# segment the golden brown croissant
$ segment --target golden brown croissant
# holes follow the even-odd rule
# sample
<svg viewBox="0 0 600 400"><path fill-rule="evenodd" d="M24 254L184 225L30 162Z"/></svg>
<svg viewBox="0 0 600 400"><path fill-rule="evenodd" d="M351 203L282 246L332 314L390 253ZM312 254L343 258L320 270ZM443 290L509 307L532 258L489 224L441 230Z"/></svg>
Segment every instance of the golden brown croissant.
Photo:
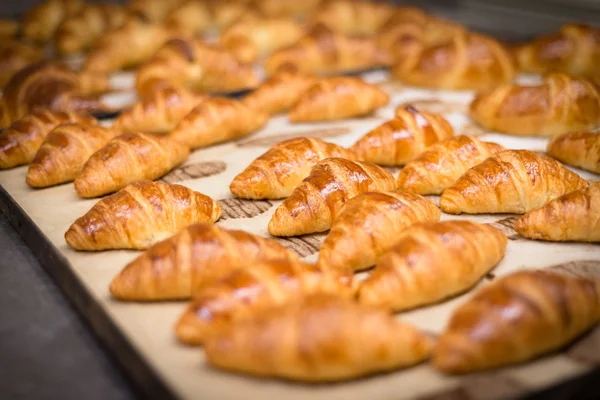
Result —
<svg viewBox="0 0 600 400"><path fill-rule="evenodd" d="M548 202L562 195L581 188L587 187L588 182L553 159L539 155L528 150L507 150L493 156L469 170L450 187L444 191L440 199L441 210L449 214L512 213L522 214L542 206Z"/></svg>
<svg viewBox="0 0 600 400"><path fill-rule="evenodd" d="M289 113L289 121L294 122L307 122L342 119L366 115L389 103L389 96L377 87L365 82L361 78L347 77L336 77L321 80L305 91Z"/></svg>
<svg viewBox="0 0 600 400"><path fill-rule="evenodd" d="M188 36L200 35L212 26L212 17L209 6L205 0L188 0L169 13L165 20L165 26L176 31Z"/></svg>
<svg viewBox="0 0 600 400"><path fill-rule="evenodd" d="M554 241L573 241L600 242L600 183L595 183L586 188L573 191L549 202L541 208L530 211L515 222L515 231L522 236L532 239Z"/></svg>
<svg viewBox="0 0 600 400"><path fill-rule="evenodd" d="M319 382L347 380L379 372L408 367L421 362L428 358L432 348L430 339L412 326L398 321L389 313L334 296L318 294L269 309L224 328L218 335L207 340L205 347L207 360L212 365L222 369L262 376L271 376L306 382Z"/></svg>
<svg viewBox="0 0 600 400"><path fill-rule="evenodd" d="M65 240L73 249L92 251L111 249L146 249L154 244L171 236L187 226L197 223L213 223L221 217L221 206L209 197L184 186L143 180L132 184L114 194L99 201L83 216L76 220L65 234Z"/></svg>
<svg viewBox="0 0 600 400"><path fill-rule="evenodd" d="M196 94L183 89L166 88L153 93L148 99L143 99L121 114L115 121L113 127L123 132L140 132L158 134L166 134L173 130L182 119L195 107L207 99L204 95Z"/></svg>
<svg viewBox="0 0 600 400"><path fill-rule="evenodd" d="M267 307L284 303L292 299L314 293L330 293L350 298L352 290L346 279L320 269L313 265L290 259L278 260L267 260L240 268L232 272L226 277L196 292L193 300L177 324L176 333L179 340L190 345L200 345L208 338L233 321L255 313Z"/></svg>
<svg viewBox="0 0 600 400"><path fill-rule="evenodd" d="M439 339L435 349L433 362L437 368L447 373L464 373L522 362L562 347L593 326L600 320L600 288L598 282L545 271L521 271L496 280L482 289L453 313L445 331Z"/></svg>
<svg viewBox="0 0 600 400"><path fill-rule="evenodd" d="M252 13L254 11L249 7L253 6L247 1L225 0L217 0L209 4L212 22L212 27L220 31L227 27L248 13Z"/></svg>
<svg viewBox="0 0 600 400"><path fill-rule="evenodd" d="M600 134L592 132L571 132L557 136L550 141L547 146L547 153L554 158L564 163L600 174Z"/></svg>
<svg viewBox="0 0 600 400"><path fill-rule="evenodd" d="M454 133L452 126L440 115L419 111L411 106L397 108L395 118L380 125L361 137L351 148L357 153L360 160L388 166L396 166L408 163L424 152L426 148L441 140L452 137Z"/></svg>
<svg viewBox="0 0 600 400"><path fill-rule="evenodd" d="M21 24L17 21L9 19L0 18L0 39L5 39L12 38L16 37L19 33L21 28Z"/></svg>
<svg viewBox="0 0 600 400"><path fill-rule="evenodd" d="M343 271L346 267L355 270L359 270L373 266L379 257L395 244L400 233L413 224L420 222L437 222L440 217L440 210L428 200L418 195L401 191L379 193L375 192L365 193L352 198L343 205L333 223L330 231L321 246L319 254L319 264L327 265L328 269Z"/></svg>
<svg viewBox="0 0 600 400"><path fill-rule="evenodd" d="M507 241L506 236L494 227L465 220L417 224L407 229L398 236L395 244L379 258L371 275L361 283L359 291L359 301L364 304L388 308L396 311L408 309L436 302L465 291L475 285L484 275L504 258Z"/></svg>
<svg viewBox="0 0 600 400"><path fill-rule="evenodd" d="M183 0L130 0L126 6L128 13L136 17L145 22L152 23L158 23L164 21L170 13L179 7L183 4Z"/></svg>
<svg viewBox="0 0 600 400"><path fill-rule="evenodd" d="M301 137L283 141L275 145L255 160L242 172L235 177L230 186L231 193L236 197L250 199L277 199L289 197L296 187L309 175L311 170L318 162L327 158L336 157L352 160L356 160L356 155L351 151L335 144L325 142L316 138Z"/></svg>
<svg viewBox="0 0 600 400"><path fill-rule="evenodd" d="M256 0L249 3L258 9L259 13L268 17L287 17L300 20L304 19L311 13L316 10L319 5L324 1L322 0L287 1L275 0Z"/></svg>
<svg viewBox="0 0 600 400"><path fill-rule="evenodd" d="M24 36L34 41L41 42L46 42L50 40L62 21L78 12L83 5L82 0L46 0L30 10L25 16L23 22L23 32Z"/></svg>
<svg viewBox="0 0 600 400"><path fill-rule="evenodd" d="M231 230L223 229L211 224L194 224L170 238L156 244L126 266L113 280L110 286L111 295L122 300L143 301L176 300L189 298L197 291L225 277L238 268L253 268L253 264L268 260L280 259L297 260L296 256L277 242L239 230Z"/></svg>
<svg viewBox="0 0 600 400"><path fill-rule="evenodd" d="M599 74L598 67L600 63L600 29L582 24L567 24L562 26L556 34L538 37L530 43L517 47L516 54L519 65L523 71L535 73L562 72L577 76L590 78Z"/></svg>
<svg viewBox="0 0 600 400"><path fill-rule="evenodd" d="M14 75L28 65L43 60L43 53L41 49L35 46L15 40L8 39L0 40L0 89L4 87Z"/></svg>
<svg viewBox="0 0 600 400"><path fill-rule="evenodd" d="M168 173L172 169L183 162L190 156L188 147L167 137L160 137L139 133L125 133L113 139L89 158L74 182L75 190L79 196L88 198L100 196L117 191L138 180L152 180L157 179Z"/></svg>
<svg viewBox="0 0 600 400"><path fill-rule="evenodd" d="M62 123L73 122L81 123L87 126L98 123L95 119L87 115L71 112L54 112L46 110L33 112L22 118L0 133L0 169L12 168L19 165L28 164L33 160L37 152L48 133Z"/></svg>
<svg viewBox="0 0 600 400"><path fill-rule="evenodd" d="M483 162L489 157L505 150L503 146L490 142L484 142L475 137L461 135L438 142L427 149L419 156L406 164L399 174L397 180L400 189L423 195L441 194L446 189L451 186L466 172L471 168Z"/></svg>
<svg viewBox="0 0 600 400"><path fill-rule="evenodd" d="M489 91L479 93L471 104L470 109L471 118L481 125L493 131L518 135L552 136L574 130L581 130L592 129L600 124L600 90L587 80L556 73L547 76L542 85L537 86L505 85Z"/></svg>
<svg viewBox="0 0 600 400"><path fill-rule="evenodd" d="M274 236L294 236L317 232L322 232L328 230L345 202L362 193L373 191L377 192L394 190L396 186L394 177L382 168L370 163L356 162L340 158L328 158L316 164L311 171L310 174L276 210L268 225L269 233Z"/></svg>
<svg viewBox="0 0 600 400"><path fill-rule="evenodd" d="M189 146L193 149L204 147L245 136L250 134L264 126L268 119L267 115L251 109L243 103L234 99L222 98L210 98L196 107L179 123L170 136L174 139Z"/></svg>
<svg viewBox="0 0 600 400"><path fill-rule="evenodd" d="M29 186L39 188L52 186L72 181L80 174L83 166L93 153L100 149L111 139L119 133L115 130L94 124L70 123L60 125L48 134L44 140L29 167L26 178L26 182Z"/></svg>
<svg viewBox="0 0 600 400"><path fill-rule="evenodd" d="M392 4L363 1L343 0L333 0L324 3L314 14L311 22L314 24L322 24L336 32L348 35L365 36L374 35L379 31L394 12L395 8Z"/></svg>

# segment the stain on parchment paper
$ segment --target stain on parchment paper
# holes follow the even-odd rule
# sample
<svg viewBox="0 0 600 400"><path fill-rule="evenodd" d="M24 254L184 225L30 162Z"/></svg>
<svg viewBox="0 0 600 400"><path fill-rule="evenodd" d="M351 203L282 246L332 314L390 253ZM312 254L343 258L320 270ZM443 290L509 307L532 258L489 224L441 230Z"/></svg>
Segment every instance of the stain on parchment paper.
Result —
<svg viewBox="0 0 600 400"><path fill-rule="evenodd" d="M348 127L334 127L332 128L328 128L308 130L277 134L266 137L245 140L237 142L236 146L241 148L248 147L270 147L282 141L300 137L309 137L322 139L326 139L326 138L339 136L352 132Z"/></svg>
<svg viewBox="0 0 600 400"><path fill-rule="evenodd" d="M205 162L200 162L186 165L176 168L160 179L161 182L170 183L175 183L187 180L207 177L220 174L227 169L227 163L220 161L209 161Z"/></svg>
<svg viewBox="0 0 600 400"><path fill-rule="evenodd" d="M458 386L430 395L418 398L420 400L497 400L510 398L514 398L525 393L526 389L520 382L501 371L491 371L481 373L471 374L460 378Z"/></svg>
<svg viewBox="0 0 600 400"><path fill-rule="evenodd" d="M454 113L465 113L469 110L467 104L457 101L443 100L432 98L423 98L419 99L414 99L401 104L396 109L408 106L412 106L420 110L435 113L445 114Z"/></svg>
<svg viewBox="0 0 600 400"><path fill-rule="evenodd" d="M509 240L519 240L524 239L514 230L514 226L516 222L520 216L513 216L505 218L487 224L499 230L506 235Z"/></svg>
<svg viewBox="0 0 600 400"><path fill-rule="evenodd" d="M560 273L586 279L595 279L600 280L600 260L578 260L549 266L545 268L553 272Z"/></svg>
<svg viewBox="0 0 600 400"><path fill-rule="evenodd" d="M589 332L585 334L571 345L567 350L565 354L574 361L587 364L600 364L600 326L597 326Z"/></svg>
<svg viewBox="0 0 600 400"><path fill-rule="evenodd" d="M270 209L273 205L270 201L264 200L249 200L234 198L226 199L218 200L222 208L222 213L221 220L251 218L264 213Z"/></svg>
<svg viewBox="0 0 600 400"><path fill-rule="evenodd" d="M324 239L324 235L319 236L311 235L304 235L306 236L294 237L274 237L273 239L280 243L288 249L294 252L301 257L305 257L309 256L318 252L322 241Z"/></svg>

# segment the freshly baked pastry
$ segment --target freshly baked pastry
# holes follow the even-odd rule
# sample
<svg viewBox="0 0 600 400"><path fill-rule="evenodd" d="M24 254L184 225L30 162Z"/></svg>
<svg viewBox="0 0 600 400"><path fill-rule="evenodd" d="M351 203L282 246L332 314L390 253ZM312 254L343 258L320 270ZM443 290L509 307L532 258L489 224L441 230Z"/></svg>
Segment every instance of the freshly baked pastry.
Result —
<svg viewBox="0 0 600 400"><path fill-rule="evenodd" d="M2 39L0 42L0 89L4 87L14 75L28 65L43 60L43 53L41 49L33 45L19 41L10 39Z"/></svg>
<svg viewBox="0 0 600 400"><path fill-rule="evenodd" d="M376 86L366 83L362 79L353 77L335 77L320 80L306 91L302 95L296 104L290 111L288 119L292 122L309 122L344 119L366 115L389 103L389 96Z"/></svg>
<svg viewBox="0 0 600 400"><path fill-rule="evenodd" d="M330 269L343 271L346 267L356 271L373 266L379 257L396 243L401 232L413 224L420 222L437 222L440 217L440 210L432 202L418 195L401 191L392 192L370 192L361 194L347 201L341 208L320 248L318 263L326 265Z"/></svg>
<svg viewBox="0 0 600 400"><path fill-rule="evenodd" d="M546 271L520 271L496 280L483 288L453 313L445 331L441 336L434 351L433 362L436 368L447 373L465 373L523 362L562 347L593 326L600 320L600 288L598 282Z"/></svg>
<svg viewBox="0 0 600 400"><path fill-rule="evenodd" d="M52 37L62 21L78 12L83 5L82 0L46 0L39 4L26 13L23 20L23 35L27 38L37 42L48 42Z"/></svg>
<svg viewBox="0 0 600 400"><path fill-rule="evenodd" d="M289 197L296 187L310 174L311 170L318 162L327 158L336 157L352 160L356 160L356 155L351 151L335 144L325 142L316 138L301 137L283 141L275 145L255 160L242 172L235 177L230 186L231 193L237 197L251 199L277 199Z"/></svg>
<svg viewBox="0 0 600 400"><path fill-rule="evenodd" d="M592 132L570 132L555 137L547 144L547 153L554 158L564 163L600 174L600 134Z"/></svg>
<svg viewBox="0 0 600 400"><path fill-rule="evenodd" d="M475 137L461 135L440 141L428 148L419 156L406 164L399 174L397 180L400 189L423 195L435 195L440 194L446 189L451 186L466 172L471 168L483 162L489 157L505 150L503 146L492 142L484 142Z"/></svg>
<svg viewBox="0 0 600 400"><path fill-rule="evenodd" d="M473 286L490 270L504 258L507 241L506 235L492 226L465 220L461 221L454 220L435 223L416 224L397 235L396 243L379 258L371 275L360 284L359 299L361 303L399 311L434 303L467 290Z"/></svg>
<svg viewBox="0 0 600 400"><path fill-rule="evenodd" d="M196 107L185 117L179 123L170 135L174 139L194 149L239 138L250 134L256 131L266 124L269 116L250 108L240 101L227 98L210 98Z"/></svg>
<svg viewBox="0 0 600 400"><path fill-rule="evenodd" d="M100 149L110 140L119 133L113 129L104 127L95 124L77 123L69 123L60 125L48 134L41 145L29 167L25 182L30 186L40 188L52 186L72 181L80 174L83 166L93 153Z"/></svg>
<svg viewBox="0 0 600 400"><path fill-rule="evenodd" d="M178 7L169 13L164 22L165 26L171 29L181 33L186 36L201 35L212 26L212 16L208 2L204 0L187 0Z"/></svg>
<svg viewBox="0 0 600 400"><path fill-rule="evenodd" d="M511 213L522 214L542 206L548 202L562 195L581 188L587 187L589 183L551 158L539 155L529 150L507 150L493 156L469 170L450 187L444 191L440 199L441 210L450 214Z"/></svg>
<svg viewBox="0 0 600 400"><path fill-rule="evenodd" d="M431 340L412 326L398 321L390 314L384 311L360 305L352 301L329 295L314 295L266 310L225 328L216 336L207 340L205 347L207 360L210 365L223 369L260 376L270 376L305 382L319 382L348 380L374 373L408 367L428 359L432 347Z"/></svg>
<svg viewBox="0 0 600 400"><path fill-rule="evenodd" d="M81 123L87 126L98 123L95 119L87 115L71 112L56 112L45 110L43 111L35 111L18 120L0 133L0 169L4 169L30 163L33 159L45 138L52 130L62 123L73 122Z"/></svg>
<svg viewBox="0 0 600 400"><path fill-rule="evenodd" d="M428 147L439 141L452 137L454 133L452 125L440 115L417 111L413 106L397 108L395 118L380 125L361 137L352 147L360 160L388 166L396 166L408 163L425 151Z"/></svg>
<svg viewBox="0 0 600 400"><path fill-rule="evenodd" d="M251 2L244 0L240 1L232 0L223 0L211 2L210 6L212 23L212 28L221 31L248 13L253 12Z"/></svg>
<svg viewBox="0 0 600 400"><path fill-rule="evenodd" d="M126 6L128 13L147 23L158 23L163 22L168 15L183 4L184 0L130 0Z"/></svg>
<svg viewBox="0 0 600 400"><path fill-rule="evenodd" d="M484 127L494 131L518 135L551 136L575 130L584 130L591 129L600 125L600 90L587 80L573 77L563 74L555 73L547 76L542 84L538 86L526 86L514 84L504 85L489 91L479 93L471 104L470 111L471 118Z"/></svg>
<svg viewBox="0 0 600 400"><path fill-rule="evenodd" d="M255 0L253 6L257 8L260 14L270 17L286 17L300 20L304 20L320 6L323 0L286 1L276 0Z"/></svg>
<svg viewBox="0 0 600 400"><path fill-rule="evenodd" d="M595 183L586 188L573 191L549 202L541 208L530 211L515 222L515 231L521 235L531 239L553 241L571 241L600 242L600 183Z"/></svg>
<svg viewBox="0 0 600 400"><path fill-rule="evenodd" d="M0 18L0 39L4 39L3 40L16 37L19 33L21 28L21 24L17 21L9 19Z"/></svg>
<svg viewBox="0 0 600 400"><path fill-rule="evenodd" d="M367 36L374 35L379 32L382 27L394 12L395 8L392 4L380 2L359 1L347 0L333 0L324 3L314 14L311 22L314 24L322 24L335 31L346 35Z"/></svg>
<svg viewBox="0 0 600 400"><path fill-rule="evenodd" d="M377 192L394 190L397 186L394 177L382 168L370 163L356 162L341 158L329 158L319 162L314 166L309 175L277 209L271 219L268 226L269 233L274 236L295 236L328 230L345 202L362 193L373 191Z"/></svg>
<svg viewBox="0 0 600 400"><path fill-rule="evenodd" d="M112 296L121 300L140 301L153 301L187 299L195 292L225 277L238 268L253 268L254 264L269 260L279 259L292 261L298 259L295 255L277 242L239 230L227 230L211 224L202 223L190 226L170 238L154 245L126 266L113 280L110 286Z"/></svg>
<svg viewBox="0 0 600 400"><path fill-rule="evenodd" d="M147 181L143 180L133 183L120 191L99 201L83 216L76 220L65 234L65 240L73 249L92 251L111 249L146 249L154 244L171 236L187 226L197 223L214 223L222 216L220 204L207 196L180 185Z"/></svg>
<svg viewBox="0 0 600 400"><path fill-rule="evenodd" d="M168 137L161 137L139 133L127 133L116 137L95 153L88 159L74 183L75 190L79 196L87 198L100 196L117 191L138 180L155 180L166 174L172 169L186 160L189 155L188 147L173 140Z"/></svg>

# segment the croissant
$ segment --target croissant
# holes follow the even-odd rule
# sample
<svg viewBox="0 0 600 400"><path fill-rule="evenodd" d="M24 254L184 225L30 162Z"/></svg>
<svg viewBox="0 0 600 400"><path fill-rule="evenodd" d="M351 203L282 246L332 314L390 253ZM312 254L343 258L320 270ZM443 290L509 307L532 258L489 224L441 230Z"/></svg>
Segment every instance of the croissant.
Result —
<svg viewBox="0 0 600 400"><path fill-rule="evenodd" d="M61 124L48 134L31 163L26 178L26 182L29 186L39 188L52 186L72 181L80 174L83 166L93 153L100 149L111 139L119 133L115 130L99 126L79 123Z"/></svg>
<svg viewBox="0 0 600 400"><path fill-rule="evenodd" d="M187 226L197 223L213 223L221 217L221 209L220 204L207 196L180 185L141 180L134 183L114 194L100 200L83 216L76 220L65 234L65 239L69 246L76 250L93 251L111 249L146 249L154 244L171 236Z"/></svg>
<svg viewBox="0 0 600 400"><path fill-rule="evenodd" d="M0 40L0 89L6 85L14 75L28 65L43 60L43 53L41 49L35 46L15 40L7 39Z"/></svg>
<svg viewBox="0 0 600 400"><path fill-rule="evenodd" d="M329 295L317 294L270 309L224 328L218 335L208 339L205 348L208 363L218 368L260 376L273 376L297 381L316 382L347 380L379 372L407 367L421 362L428 358L432 348L430 339L412 326L398 321L390 314L384 311L360 305L352 301Z"/></svg>
<svg viewBox="0 0 600 400"><path fill-rule="evenodd" d="M130 0L126 6L128 13L139 18L142 21L149 23L159 23L164 21L168 15L183 4L183 0Z"/></svg>
<svg viewBox="0 0 600 400"><path fill-rule="evenodd" d="M174 139L189 146L194 149L234 139L251 134L265 125L268 119L267 115L251 109L243 103L234 99L222 98L210 98L193 109L176 127L170 136Z"/></svg>
<svg viewBox="0 0 600 400"><path fill-rule="evenodd" d="M212 17L212 27L219 31L220 31L227 27L241 18L249 12L253 11L248 7L253 5L246 1L224 0L226 1L216 1L210 4L210 8Z"/></svg>
<svg viewBox="0 0 600 400"><path fill-rule="evenodd" d="M598 282L546 271L520 271L497 280L483 288L464 304L454 311L444 332L439 339L433 355L433 361L436 368L447 373L464 373L522 362L562 347L593 326L600 320L600 288Z"/></svg>
<svg viewBox="0 0 600 400"><path fill-rule="evenodd" d="M37 42L48 42L52 37L62 21L78 12L83 5L82 0L46 0L33 8L25 14L23 21L23 33L25 37Z"/></svg>
<svg viewBox="0 0 600 400"><path fill-rule="evenodd" d="M19 33L20 29L20 22L10 19L0 18L0 39L5 39L12 38L16 37Z"/></svg>
<svg viewBox="0 0 600 400"><path fill-rule="evenodd" d="M53 112L48 110L32 112L11 125L11 126L0 133L0 169L6 169L25 164L30 164L48 133L62 123L71 122L77 122L88 126L98 123L95 119L89 116L72 112Z"/></svg>
<svg viewBox="0 0 600 400"><path fill-rule="evenodd" d="M78 195L85 198L96 197L119 190L136 181L145 179L152 180L157 179L168 173L172 169L183 162L189 157L189 148L167 137L160 137L139 133L126 133L113 139L89 158L74 182L75 189Z"/></svg>
<svg viewBox="0 0 600 400"><path fill-rule="evenodd" d="M413 225L396 237L396 243L379 258L371 275L361 283L359 291L359 301L364 304L387 308L397 311L409 309L433 303L465 291L472 287L490 270L504 258L507 242L506 236L494 227L465 220L461 221L454 220L435 223L425 223Z"/></svg>
<svg viewBox="0 0 600 400"><path fill-rule="evenodd" d="M527 150L508 150L499 153L467 171L458 181L443 192L440 201L441 210L450 214L511 213L522 214L542 206L549 201L574 190L586 187L589 184L575 173L567 169L556 161Z"/></svg>
<svg viewBox="0 0 600 400"><path fill-rule="evenodd" d="M505 150L503 146L490 142L484 142L475 137L461 135L444 140L433 145L412 161L408 162L400 172L397 179L398 187L404 190L423 195L435 195L440 194L446 189L451 186L466 172L471 168L483 162L489 157Z"/></svg>
<svg viewBox="0 0 600 400"><path fill-rule="evenodd" d="M548 144L547 149L547 153L554 158L564 163L600 174L600 134L592 132L573 132L560 135L552 139Z"/></svg>
<svg viewBox="0 0 600 400"><path fill-rule="evenodd" d="M201 35L212 26L212 16L208 4L202 0L188 0L169 13L165 20L165 26L171 29L181 33L187 36Z"/></svg>
<svg viewBox="0 0 600 400"><path fill-rule="evenodd" d="M352 291L347 281L334 274L319 269L313 265L290 259L275 259L253 264L233 271L226 277L196 292L193 300L176 325L176 333L179 340L189 345L199 345L233 321L243 318L265 308L284 303L292 299L314 293L330 293L345 297L352 296Z"/></svg>
<svg viewBox="0 0 600 400"><path fill-rule="evenodd" d="M542 85L536 86L507 85L501 86L493 90L479 93L471 104L470 109L470 115L476 122L490 130L517 135L552 136L574 130L585 130L594 128L600 124L600 90L587 80L556 73L547 76Z"/></svg>
<svg viewBox="0 0 600 400"><path fill-rule="evenodd" d="M290 122L309 122L344 119L368 114L379 108L388 104L389 96L377 87L367 83L359 78L349 77L336 77L320 80L301 95L298 101L290 110L289 117Z"/></svg>
<svg viewBox="0 0 600 400"><path fill-rule="evenodd" d="M277 242L239 230L231 230L223 229L211 224L194 224L168 239L154 245L126 266L113 280L110 286L110 290L113 297L124 300L145 301L174 300L189 298L198 290L226 277L234 270L268 260L280 259L294 261L297 257Z"/></svg>
<svg viewBox="0 0 600 400"><path fill-rule="evenodd" d="M390 65L392 60L389 54L379 48L375 40L371 38L344 36L320 25L296 43L286 48L274 52L265 62L265 69L268 75L273 75L282 70L289 70L322 75L334 75L344 72L361 70Z"/></svg>
<svg viewBox="0 0 600 400"><path fill-rule="evenodd" d="M562 72L577 76L590 78L598 74L598 66L600 62L600 29L582 24L567 24L562 26L558 33L537 38L530 43L518 47L515 52L520 67L523 71L535 73Z"/></svg>
<svg viewBox="0 0 600 400"><path fill-rule="evenodd" d="M207 97L202 95L196 94L183 89L165 88L165 89L157 91L150 97L135 104L129 109L123 112L115 121L113 127L123 132L140 132L158 134L166 134L173 130L182 119L195 107L205 101Z"/></svg>
<svg viewBox="0 0 600 400"><path fill-rule="evenodd" d="M335 31L346 35L367 36L374 35L379 32L382 27L393 13L395 9L393 5L385 3L380 3L364 1L340 0L335 0L324 3L313 16L312 21L313 24L322 24Z"/></svg>
<svg viewBox="0 0 600 400"><path fill-rule="evenodd" d="M286 17L298 20L304 20L310 14L316 10L321 4L322 0L287 1L276 0L258 0L254 2L253 6L257 8L260 14L270 17Z"/></svg>
<svg viewBox="0 0 600 400"><path fill-rule="evenodd" d="M410 106L397 108L395 118L380 125L361 137L351 148L358 154L358 159L382 165L391 166L403 165L413 160L434 143L452 137L454 133L452 126L440 115L421 112Z"/></svg>
<svg viewBox="0 0 600 400"><path fill-rule="evenodd" d="M374 192L364 193L349 200L342 206L332 225L329 233L322 244L319 254L319 264L323 264L332 270L348 268L355 270L360 270L374 265L379 257L395 244L401 232L413 224L420 222L437 222L440 217L440 210L428 200L418 195L400 191L378 193Z"/></svg>
<svg viewBox="0 0 600 400"><path fill-rule="evenodd" d="M295 236L328 230L345 202L358 195L370 191L388 191L396 189L396 185L394 177L382 168L370 163L356 162L341 158L328 158L317 163L312 169L310 174L276 210L268 225L269 233L274 236Z"/></svg>

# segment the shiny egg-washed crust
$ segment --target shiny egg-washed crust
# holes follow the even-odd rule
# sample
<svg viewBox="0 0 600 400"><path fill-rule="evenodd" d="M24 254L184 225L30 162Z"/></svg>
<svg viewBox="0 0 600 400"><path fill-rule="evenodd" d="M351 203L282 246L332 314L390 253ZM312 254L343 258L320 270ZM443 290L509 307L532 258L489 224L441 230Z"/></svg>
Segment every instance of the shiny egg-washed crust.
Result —
<svg viewBox="0 0 600 400"><path fill-rule="evenodd" d="M464 220L417 224L405 230L398 236L395 244L379 258L371 275L360 284L359 299L360 303L391 309L397 311L409 309L437 302L467 290L473 286L488 272L504 258L507 244L507 237L495 227Z"/></svg>
<svg viewBox="0 0 600 400"><path fill-rule="evenodd" d="M43 54L42 49L36 46L16 40L6 39L0 40L0 88L4 87L16 73L28 65L41 61L43 58Z"/></svg>
<svg viewBox="0 0 600 400"><path fill-rule="evenodd" d="M44 43L49 41L52 37L62 21L76 14L83 6L82 0L46 0L31 9L24 15L22 26L23 36L36 42L40 42Z"/></svg>
<svg viewBox="0 0 600 400"><path fill-rule="evenodd" d="M336 32L353 36L368 36L377 34L386 22L395 11L394 5L380 2L355 1L349 0L333 0L324 3L321 7L318 8L311 18L310 23L315 25L322 24Z"/></svg>
<svg viewBox="0 0 600 400"><path fill-rule="evenodd" d="M287 140L276 144L265 153L252 162L246 169L235 177L230 186L231 193L237 197L251 199L274 199L285 198L291 195L295 188L309 175L312 168L320 161L327 158L336 157L352 160L357 160L354 152L332 143L328 143L316 138L308 138L302 137Z"/></svg>
<svg viewBox="0 0 600 400"><path fill-rule="evenodd" d="M489 130L516 135L543 136L552 136L575 130L583 130L595 128L600 125L600 90L587 80L558 73L554 73L547 76L542 84L537 86L526 86L515 84L503 85L491 90L479 93L472 102L470 108L470 116L478 123Z"/></svg>
<svg viewBox="0 0 600 400"><path fill-rule="evenodd" d="M352 161L340 158L328 158L316 164L311 171L310 174L276 210L269 223L268 228L270 234L274 236L295 236L328 230L345 202L359 194L371 191L378 192L396 190L396 183L394 177L382 168L374 164Z"/></svg>
<svg viewBox="0 0 600 400"><path fill-rule="evenodd" d="M499 153L467 171L456 183L444 191L440 199L440 204L442 211L451 214L511 213L522 214L542 206L548 202L562 195L581 188L587 187L588 182L556 161L548 157L542 156L528 150L508 150Z"/></svg>
<svg viewBox="0 0 600 400"><path fill-rule="evenodd" d="M446 329L439 339L434 351L433 364L441 371L454 374L470 372L523 362L562 347L600 321L600 287L598 282L546 271L520 271L498 279L486 286L453 312Z"/></svg>
<svg viewBox="0 0 600 400"><path fill-rule="evenodd" d="M183 230L170 238L154 245L126 266L113 280L110 286L112 296L121 300L136 301L153 301L187 299L195 292L225 277L238 268L251 267L256 263L272 259L297 260L297 256L275 241L239 230L227 230L211 224L195 224Z"/></svg>
<svg viewBox="0 0 600 400"><path fill-rule="evenodd" d="M547 153L554 158L566 164L581 168L595 173L600 174L600 133L596 132L570 132L555 137L547 144Z"/></svg>
<svg viewBox="0 0 600 400"><path fill-rule="evenodd" d="M171 236L187 226L197 223L214 223L221 217L221 207L217 202L207 196L180 185L146 181L139 181L110 196L101 199L83 216L76 220L65 234L65 239L71 248L78 250L94 251L112 249L146 249L154 244Z"/></svg>
<svg viewBox="0 0 600 400"><path fill-rule="evenodd" d="M117 191L138 180L155 180L166 174L172 169L186 160L189 155L189 148L167 137L160 137L148 134L136 133L128 133L117 136L90 157L82 168L74 183L75 190L79 196L87 198L99 196Z"/></svg>
<svg viewBox="0 0 600 400"><path fill-rule="evenodd" d="M304 382L319 382L349 380L379 372L405 368L419 363L428 358L432 348L431 340L411 325L397 321L391 314L331 295L314 295L266 310L221 331L219 335L207 341L205 347L208 364L226 370L260 376L269 376Z"/></svg>

